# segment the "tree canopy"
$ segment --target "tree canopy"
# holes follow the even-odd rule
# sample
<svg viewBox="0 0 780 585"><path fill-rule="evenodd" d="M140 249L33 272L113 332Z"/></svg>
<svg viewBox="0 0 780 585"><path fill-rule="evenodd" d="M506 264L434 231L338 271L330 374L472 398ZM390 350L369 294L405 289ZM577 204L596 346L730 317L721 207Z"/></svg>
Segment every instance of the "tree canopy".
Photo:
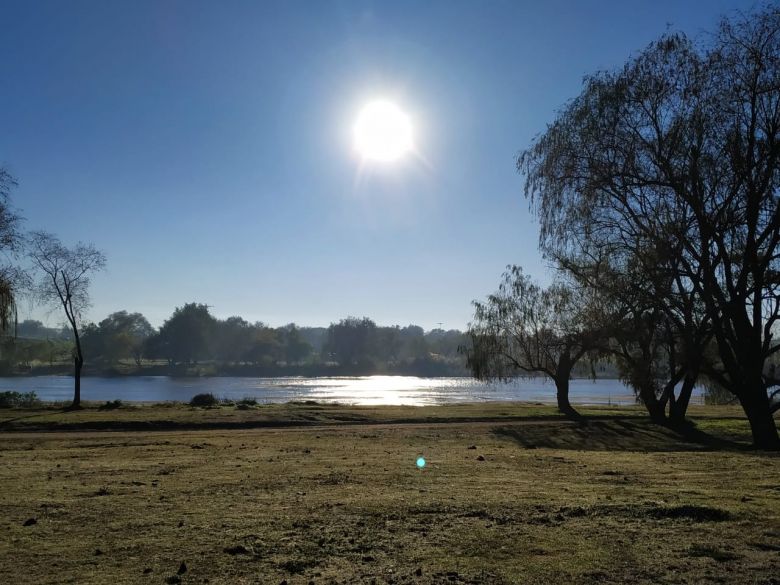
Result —
<svg viewBox="0 0 780 585"><path fill-rule="evenodd" d="M641 293L640 316L658 310L673 324L689 374L703 373L736 396L747 414L756 445L776 447L779 441L767 393L777 381L767 375L767 361L780 347L773 333L780 314L780 196L780 9L772 5L760 12L722 23L708 43L695 43L679 33L661 37L617 71L597 73L586 79L582 93L568 104L532 146L518 157L518 169L526 176L526 193L540 219L542 250L565 267L591 265L606 257L613 271ZM702 353L710 336L714 339L718 359L691 363Z"/></svg>
<svg viewBox="0 0 780 585"><path fill-rule="evenodd" d="M555 383L559 410L566 413L574 413L569 398L569 382L574 366L586 353L597 351L602 343L601 332L594 329L581 298L576 298L576 291L562 282L554 283L545 289L539 286L519 266L510 266L504 276L498 291L488 297L485 302L474 302L475 316L468 332L471 340L468 361L475 378L488 380L508 378L521 373L547 376Z"/></svg>
<svg viewBox="0 0 780 585"><path fill-rule="evenodd" d="M64 245L57 237L45 232L40 231L31 234L29 254L39 275L39 280L35 290L38 297L42 302L61 308L72 331L74 343L74 397L71 407L76 408L80 407L80 384L81 372L84 362L80 331L83 314L90 304L89 289L91 274L104 268L106 261L105 255L91 244L80 243L70 248Z"/></svg>

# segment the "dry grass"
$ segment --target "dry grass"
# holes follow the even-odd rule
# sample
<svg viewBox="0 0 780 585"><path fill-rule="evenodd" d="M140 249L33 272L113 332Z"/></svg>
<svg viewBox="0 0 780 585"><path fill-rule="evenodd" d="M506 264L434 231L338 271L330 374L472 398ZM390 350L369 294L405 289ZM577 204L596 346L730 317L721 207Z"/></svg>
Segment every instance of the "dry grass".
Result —
<svg viewBox="0 0 780 585"><path fill-rule="evenodd" d="M519 583L775 583L780 571L780 457L744 449L745 425L731 410L697 409L698 428L718 433L726 443L693 432L684 439L639 417L598 410L589 413L602 417L584 426L561 419L546 407L507 404L413 409L397 407L370 408L293 405L244 410L171 407L124 408L109 412L3 412L4 428L42 428L110 420L155 420L192 425L261 422L268 427L130 432L9 432L0 435L0 512L5 531L0 546L0 582L5 583ZM414 466L419 454L429 461L422 471ZM281 420L298 426L273 428Z"/></svg>

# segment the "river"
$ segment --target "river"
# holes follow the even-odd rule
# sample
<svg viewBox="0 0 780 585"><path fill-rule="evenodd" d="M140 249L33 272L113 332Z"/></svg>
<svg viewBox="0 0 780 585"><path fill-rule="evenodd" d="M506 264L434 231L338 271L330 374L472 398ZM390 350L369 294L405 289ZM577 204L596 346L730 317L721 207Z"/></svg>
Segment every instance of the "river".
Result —
<svg viewBox="0 0 780 585"><path fill-rule="evenodd" d="M506 383L481 383L469 378L425 378L406 376L326 377L313 378L295 377L261 378L238 377L176 378L161 376L134 376L113 378L87 377L82 379L82 400L103 402L117 399L127 402L141 402L188 401L194 394L209 392L220 398L237 399L251 397L262 403L273 403L308 400L369 405L390 404L417 405L493 401L522 401L555 403L555 388L552 383L541 379L521 379ZM570 397L573 404L635 404L634 393L619 380L571 380ZM66 401L72 399L73 379L67 376L40 376L34 377L0 378L0 391L13 390L21 392L33 391L43 401ZM704 402L701 390L694 391L693 403Z"/></svg>

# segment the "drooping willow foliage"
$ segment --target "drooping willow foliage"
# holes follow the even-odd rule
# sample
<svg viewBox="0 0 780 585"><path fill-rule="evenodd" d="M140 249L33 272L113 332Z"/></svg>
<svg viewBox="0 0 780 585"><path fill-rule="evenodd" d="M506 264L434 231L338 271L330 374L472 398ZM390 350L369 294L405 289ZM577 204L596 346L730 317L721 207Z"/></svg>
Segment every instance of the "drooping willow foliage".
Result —
<svg viewBox="0 0 780 585"><path fill-rule="evenodd" d="M9 331L15 311L18 292L24 285L26 276L22 270L15 266L13 261L15 256L21 249L22 237L19 228L21 219L11 206L9 198L11 189L17 185L16 181L7 170L0 168L0 332L5 333Z"/></svg>
<svg viewBox="0 0 780 585"><path fill-rule="evenodd" d="M12 319L15 313L15 302L14 291L11 283L5 280L0 280L0 329L4 332L8 331L11 326Z"/></svg>

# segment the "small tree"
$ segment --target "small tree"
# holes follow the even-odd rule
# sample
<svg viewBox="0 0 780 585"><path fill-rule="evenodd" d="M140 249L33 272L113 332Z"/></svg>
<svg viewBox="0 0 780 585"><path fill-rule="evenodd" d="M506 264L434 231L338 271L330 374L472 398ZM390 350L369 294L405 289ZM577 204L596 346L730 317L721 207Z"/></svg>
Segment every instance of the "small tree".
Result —
<svg viewBox="0 0 780 585"><path fill-rule="evenodd" d="M31 235L30 256L36 268L40 273L40 279L36 289L37 295L44 303L59 306L63 309L74 340L74 396L71 408L79 408L81 399L80 386L81 373L84 361L80 336L80 326L83 313L89 305L89 296L88 292L91 274L104 268L106 261L105 255L91 244L78 243L74 248L65 247L56 236L45 232L35 232Z"/></svg>
<svg viewBox="0 0 780 585"><path fill-rule="evenodd" d="M475 318L468 331L472 345L468 352L468 363L476 379L508 379L521 374L543 374L555 382L558 407L562 413L577 415L569 400L569 382L573 368L582 357L598 348L599 337L594 329L587 324L588 319L572 289L559 282L545 289L536 284L518 266L510 266L504 276L498 292L488 297L486 302L474 302Z"/></svg>

